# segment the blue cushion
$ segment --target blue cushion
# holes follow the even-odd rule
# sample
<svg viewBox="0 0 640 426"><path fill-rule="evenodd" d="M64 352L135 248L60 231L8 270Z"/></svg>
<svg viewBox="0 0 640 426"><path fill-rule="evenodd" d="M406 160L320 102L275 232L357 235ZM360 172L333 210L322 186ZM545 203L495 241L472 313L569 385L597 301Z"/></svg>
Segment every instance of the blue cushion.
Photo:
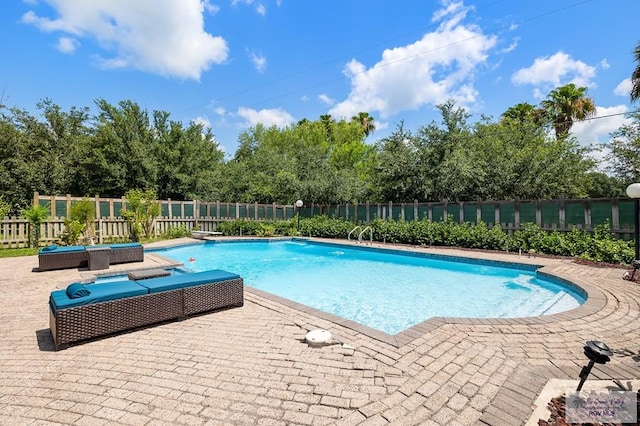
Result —
<svg viewBox="0 0 640 426"><path fill-rule="evenodd" d="M120 281L117 282L89 284L84 287L91 292L88 296L70 299L66 290L57 290L52 292L50 298L50 304L54 310L67 308L129 297L149 294L147 289L132 281Z"/></svg>
<svg viewBox="0 0 640 426"><path fill-rule="evenodd" d="M90 295L90 291L82 284L78 283L73 283L67 287L66 292L69 298L71 299L75 299L81 297L85 297Z"/></svg>
<svg viewBox="0 0 640 426"><path fill-rule="evenodd" d="M136 281L139 284L149 289L149 293L154 293L171 290L223 281L240 278L240 276L223 270L213 270L201 272L184 274Z"/></svg>
<svg viewBox="0 0 640 426"><path fill-rule="evenodd" d="M55 244L52 244L40 250L43 252L47 252L52 251L57 249L59 247Z"/></svg>
<svg viewBox="0 0 640 426"><path fill-rule="evenodd" d="M40 254L51 254L67 252L73 252L86 251L85 247L83 246L57 246L55 249L51 250L45 250L44 248L39 251Z"/></svg>
<svg viewBox="0 0 640 426"><path fill-rule="evenodd" d="M139 243L121 243L119 244L111 244L107 246L111 248L113 249L122 248L129 248L141 246L141 244Z"/></svg>

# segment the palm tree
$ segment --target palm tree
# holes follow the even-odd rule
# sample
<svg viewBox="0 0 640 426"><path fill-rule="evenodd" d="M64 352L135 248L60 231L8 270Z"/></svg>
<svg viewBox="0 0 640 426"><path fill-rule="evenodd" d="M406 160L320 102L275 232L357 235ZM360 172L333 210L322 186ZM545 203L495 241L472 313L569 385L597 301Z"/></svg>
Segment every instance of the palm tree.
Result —
<svg viewBox="0 0 640 426"><path fill-rule="evenodd" d="M375 124L373 123L374 119L369 113L365 112L360 112L357 116L353 116L351 119L352 122L360 124L363 130L365 138L375 131Z"/></svg>
<svg viewBox="0 0 640 426"><path fill-rule="evenodd" d="M634 58L637 64L638 64L633 72L631 77L632 87L630 94L631 100L633 102L640 100L640 43L639 41L634 51Z"/></svg>
<svg viewBox="0 0 640 426"><path fill-rule="evenodd" d="M541 106L553 126L558 139L567 138L575 120L583 120L594 116L596 112L595 104L592 98L586 96L587 87L577 87L575 84L571 83L564 86L559 87L551 91L545 100L541 101Z"/></svg>
<svg viewBox="0 0 640 426"><path fill-rule="evenodd" d="M539 114L536 106L525 102L526 103L519 103L514 106L508 108L501 116L503 119L507 119L519 122L524 122L533 121L537 120Z"/></svg>

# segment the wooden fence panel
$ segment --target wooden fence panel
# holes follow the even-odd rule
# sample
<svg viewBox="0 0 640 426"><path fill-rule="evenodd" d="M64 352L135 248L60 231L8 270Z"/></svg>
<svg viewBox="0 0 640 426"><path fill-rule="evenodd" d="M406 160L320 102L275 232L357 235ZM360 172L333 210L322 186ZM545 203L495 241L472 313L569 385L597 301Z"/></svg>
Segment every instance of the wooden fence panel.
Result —
<svg viewBox="0 0 640 426"><path fill-rule="evenodd" d="M298 211L302 218L324 215L357 222L368 222L377 218L385 220L420 220L426 218L437 222L451 215L455 223L466 222L476 223L479 218L489 225L498 224L507 232L513 232L521 228L522 224L532 222L546 230L570 231L574 226L588 230L607 222L619 238L632 239L634 230L633 200L626 198L572 200L561 198L556 200L515 200L472 202L455 202L371 203L367 202L348 205L320 205L311 202L297 210L293 205L229 203L217 201L207 202L196 200L182 201L160 200L163 216L156 219L154 233L159 235L174 227L183 226L190 230L197 226L206 231L215 231L219 222L240 219L265 221L278 220L290 220ZM41 228L42 242L58 242L64 231L64 217L74 203L86 198L96 204L96 233L100 241L127 240L130 234L129 225L120 215L121 210L126 207L126 198L81 197L41 195L36 192L32 202L50 206L52 219L43 223ZM3 219L0 223L0 247L28 247L29 224L27 220L13 217Z"/></svg>

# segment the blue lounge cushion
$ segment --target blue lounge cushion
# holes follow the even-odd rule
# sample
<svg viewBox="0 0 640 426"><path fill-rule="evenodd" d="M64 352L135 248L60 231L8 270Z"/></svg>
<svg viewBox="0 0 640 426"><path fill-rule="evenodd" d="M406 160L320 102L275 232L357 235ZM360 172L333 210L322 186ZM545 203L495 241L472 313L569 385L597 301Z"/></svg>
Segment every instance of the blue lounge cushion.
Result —
<svg viewBox="0 0 640 426"><path fill-rule="evenodd" d="M85 247L83 246L56 246L56 248L51 250L46 250L46 248L41 249L39 252L41 254L52 254L70 252L75 252L86 251Z"/></svg>
<svg viewBox="0 0 640 426"><path fill-rule="evenodd" d="M59 247L55 244L52 244L46 247L41 250L43 252L47 252L52 251L57 249Z"/></svg>
<svg viewBox="0 0 640 426"><path fill-rule="evenodd" d="M200 272L183 274L157 278L141 280L135 281L139 284L149 289L149 293L155 293L163 291L167 291L199 285L207 284L234 279L240 278L239 275L222 270L211 270Z"/></svg>
<svg viewBox="0 0 640 426"><path fill-rule="evenodd" d="M69 298L72 299L89 296L91 292L83 284L79 283L74 283L67 286L66 293Z"/></svg>
<svg viewBox="0 0 640 426"><path fill-rule="evenodd" d="M139 243L120 243L118 244L111 244L107 246L111 248L112 249L125 248L129 248L141 246L141 244Z"/></svg>
<svg viewBox="0 0 640 426"><path fill-rule="evenodd" d="M50 304L54 312L59 309L67 308L95 303L148 294L148 289L132 281L120 281L113 282L90 284L85 286L91 293L87 296L81 297L73 299L69 298L66 290L57 290L52 292L50 298Z"/></svg>

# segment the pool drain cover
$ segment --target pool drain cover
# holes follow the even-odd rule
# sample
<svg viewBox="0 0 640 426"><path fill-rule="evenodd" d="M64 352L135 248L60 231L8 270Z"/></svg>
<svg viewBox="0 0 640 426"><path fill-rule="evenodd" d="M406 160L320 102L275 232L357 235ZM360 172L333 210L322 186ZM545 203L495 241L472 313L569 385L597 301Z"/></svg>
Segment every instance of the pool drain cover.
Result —
<svg viewBox="0 0 640 426"><path fill-rule="evenodd" d="M306 342L312 347L321 346L328 343L331 339L331 333L326 330L319 329L313 330L308 332L305 337Z"/></svg>

